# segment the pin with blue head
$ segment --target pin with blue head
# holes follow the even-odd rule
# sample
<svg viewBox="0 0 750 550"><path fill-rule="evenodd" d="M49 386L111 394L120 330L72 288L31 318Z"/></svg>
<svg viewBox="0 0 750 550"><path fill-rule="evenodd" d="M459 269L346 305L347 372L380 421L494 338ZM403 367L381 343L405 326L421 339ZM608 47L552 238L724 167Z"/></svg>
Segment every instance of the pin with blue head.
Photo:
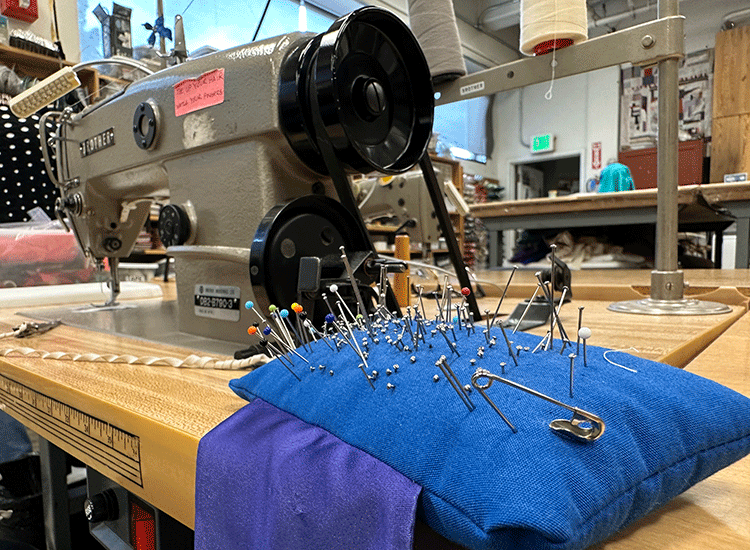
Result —
<svg viewBox="0 0 750 550"><path fill-rule="evenodd" d="M289 311L286 309L278 310L278 315L284 328L288 327L290 329L295 333L297 340L301 342L299 336L292 325L289 319Z"/></svg>
<svg viewBox="0 0 750 550"><path fill-rule="evenodd" d="M264 317L254 308L254 302L252 301L246 301L244 305L246 309L251 310L252 310L261 321L265 321Z"/></svg>
<svg viewBox="0 0 750 550"><path fill-rule="evenodd" d="M331 325L335 322L336 318L334 314L333 313L330 313L326 314L325 319L324 332L327 333L327 329L328 325Z"/></svg>

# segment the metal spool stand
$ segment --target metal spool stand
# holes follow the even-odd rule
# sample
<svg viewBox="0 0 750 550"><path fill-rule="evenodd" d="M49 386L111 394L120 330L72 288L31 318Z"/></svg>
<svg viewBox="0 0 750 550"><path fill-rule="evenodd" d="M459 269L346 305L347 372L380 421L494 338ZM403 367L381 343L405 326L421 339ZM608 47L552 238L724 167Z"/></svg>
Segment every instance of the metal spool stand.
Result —
<svg viewBox="0 0 750 550"><path fill-rule="evenodd" d="M650 297L645 299L612 303L608 309L618 312L657 315L699 315L728 313L732 309L725 304L684 298L684 274L678 267L677 251L678 247L678 124L679 102L678 79L678 58L670 58L659 61L658 66L659 111L657 161L657 206L655 270L651 272L651 282ZM658 0L658 18L678 15L678 0Z"/></svg>

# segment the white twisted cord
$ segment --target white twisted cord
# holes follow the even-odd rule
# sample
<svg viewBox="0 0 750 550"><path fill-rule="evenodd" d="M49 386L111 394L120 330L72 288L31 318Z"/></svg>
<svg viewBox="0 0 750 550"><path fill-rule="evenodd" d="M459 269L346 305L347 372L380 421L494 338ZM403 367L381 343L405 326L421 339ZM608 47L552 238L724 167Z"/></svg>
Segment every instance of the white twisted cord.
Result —
<svg viewBox="0 0 750 550"><path fill-rule="evenodd" d="M132 365L163 366L182 368L223 370L239 370L263 365L270 360L267 356L261 354L240 360L233 359L223 360L203 356L191 355L184 359L168 357L138 357L131 355L123 355L109 354L101 355L93 353L81 354L61 351L49 352L26 347L0 349L0 357L16 356L33 357L52 360L118 363L123 363ZM5 333L0 333L0 339L15 336L24 332L28 327L28 323L24 322L13 330Z"/></svg>
<svg viewBox="0 0 750 550"><path fill-rule="evenodd" d="M184 359L168 357L138 357L131 355L123 355L109 354L101 355L93 353L80 354L71 352L64 352L60 351L50 352L31 348L21 347L0 350L0 357L14 356L35 357L52 360L121 363L133 365L160 366L183 368L224 370L238 370L262 365L270 360L264 355L257 355L241 360L232 359L226 360L219 360L214 358L191 355Z"/></svg>

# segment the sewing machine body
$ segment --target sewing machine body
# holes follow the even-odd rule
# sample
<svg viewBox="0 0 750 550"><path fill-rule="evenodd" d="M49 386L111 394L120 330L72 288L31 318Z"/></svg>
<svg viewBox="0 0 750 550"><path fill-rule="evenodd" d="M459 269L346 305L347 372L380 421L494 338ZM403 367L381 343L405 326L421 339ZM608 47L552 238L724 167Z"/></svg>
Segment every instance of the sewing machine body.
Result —
<svg viewBox="0 0 750 550"><path fill-rule="evenodd" d="M191 204L194 217L189 244L204 250L199 260L194 253L185 258L175 252L181 331L237 341L247 340L246 328L258 319L242 307L202 307L196 304L199 287L213 287L216 299L223 294L241 304L255 300L248 273L248 254L257 226L265 214L274 206L312 193L312 184L323 182L316 190L335 196L330 180L312 171L295 155L280 128L278 106L279 69L286 54L304 35L296 33L205 56L165 70L133 83L124 93L79 115L64 130L63 164L66 181L79 180L79 185L70 187L67 194L80 194L82 205L81 213L70 217L83 247L94 258L123 258L129 255L150 211L150 199L168 196L173 205ZM224 80L222 103L176 116L175 85L207 74ZM149 149L139 146L140 133L134 132L136 113L144 102L151 106L155 114L155 137ZM110 145L84 156L77 142L109 134ZM234 248L221 259L212 258L211 247Z"/></svg>
<svg viewBox="0 0 750 550"><path fill-rule="evenodd" d="M111 260L113 301L116 296L116 262L130 254L155 199L170 199L159 218L160 235L169 255L175 257L180 331L228 341L246 342L248 327L259 321L257 314L243 306L252 301L263 316L272 302L287 309L294 300L317 306L316 318L320 321L325 285L349 286L349 300L356 285L366 291L378 276L369 260L375 254L345 174L379 172L397 174L408 170L423 156L431 133L434 101L428 66L412 33L396 16L377 8L363 8L338 20L324 34L292 33L186 61L137 81L116 96L60 121L57 138L57 162L62 191L59 212L69 219L84 252L96 261ZM313 261L308 274L302 273L302 258L320 258L318 274ZM343 269L341 246L355 266L353 276Z"/></svg>

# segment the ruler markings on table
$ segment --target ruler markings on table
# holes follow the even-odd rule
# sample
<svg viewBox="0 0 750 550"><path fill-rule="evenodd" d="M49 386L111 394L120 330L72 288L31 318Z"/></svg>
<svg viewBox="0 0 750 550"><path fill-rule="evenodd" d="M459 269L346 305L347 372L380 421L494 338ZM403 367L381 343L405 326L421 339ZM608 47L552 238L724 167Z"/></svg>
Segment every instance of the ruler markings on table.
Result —
<svg viewBox="0 0 750 550"><path fill-rule="evenodd" d="M120 473L131 481L140 485L140 475L139 464L132 461L126 461L118 454L111 451L104 447L92 443L62 424L50 421L49 417L20 401L16 401L9 407L34 424L57 436L62 440L71 443L75 437L75 446L81 452Z"/></svg>
<svg viewBox="0 0 750 550"><path fill-rule="evenodd" d="M105 465L142 487L142 478L140 458L140 438L113 425L20 383L0 375L0 401L5 401L7 406L31 422L52 433L69 443L85 454Z"/></svg>

